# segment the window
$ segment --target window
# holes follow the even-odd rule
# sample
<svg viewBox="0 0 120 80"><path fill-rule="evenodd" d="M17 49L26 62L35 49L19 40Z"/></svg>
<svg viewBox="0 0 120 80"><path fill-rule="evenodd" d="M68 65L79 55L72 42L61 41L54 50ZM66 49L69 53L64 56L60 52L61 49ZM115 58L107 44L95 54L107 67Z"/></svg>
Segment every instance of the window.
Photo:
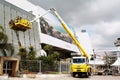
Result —
<svg viewBox="0 0 120 80"><path fill-rule="evenodd" d="M77 59L73 59L73 63L85 63L86 59L85 61L85 58L75 58Z"/></svg>

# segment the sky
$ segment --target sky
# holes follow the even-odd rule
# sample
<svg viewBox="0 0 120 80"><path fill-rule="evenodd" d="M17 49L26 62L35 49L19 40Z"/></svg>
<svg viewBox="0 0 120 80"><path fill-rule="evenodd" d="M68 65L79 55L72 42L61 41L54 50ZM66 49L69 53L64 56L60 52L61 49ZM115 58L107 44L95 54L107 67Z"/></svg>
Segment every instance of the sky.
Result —
<svg viewBox="0 0 120 80"><path fill-rule="evenodd" d="M85 30L89 33L92 45L94 49L99 49L115 47L114 44L114 43L120 35L120 4L120 0L7 0L9 1L13 1L14 4L15 2L20 5L22 4L26 5L30 5L35 4L37 6L39 6L47 10L51 8L55 8L61 16L65 22L71 25L72 25L77 33L79 33L81 29L87 29ZM29 1L29 4L25 4L25 1ZM28 6L26 9L33 9L33 7L29 8Z"/></svg>

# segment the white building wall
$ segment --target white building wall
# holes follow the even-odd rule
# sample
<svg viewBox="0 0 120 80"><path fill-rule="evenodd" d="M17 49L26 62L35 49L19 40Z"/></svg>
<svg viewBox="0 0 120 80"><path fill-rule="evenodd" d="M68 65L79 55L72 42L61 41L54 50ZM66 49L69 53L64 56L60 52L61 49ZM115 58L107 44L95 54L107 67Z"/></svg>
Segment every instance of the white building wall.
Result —
<svg viewBox="0 0 120 80"><path fill-rule="evenodd" d="M79 35L77 32L76 34L78 38L78 40L83 47L86 51L88 54L92 55L93 54L93 50L90 38L87 32L79 32Z"/></svg>
<svg viewBox="0 0 120 80"><path fill-rule="evenodd" d="M41 33L40 38L41 36L41 43L43 43L51 45L64 49L74 52L77 52L78 54L79 51L76 45L72 44L69 43L64 41L50 36L45 34Z"/></svg>

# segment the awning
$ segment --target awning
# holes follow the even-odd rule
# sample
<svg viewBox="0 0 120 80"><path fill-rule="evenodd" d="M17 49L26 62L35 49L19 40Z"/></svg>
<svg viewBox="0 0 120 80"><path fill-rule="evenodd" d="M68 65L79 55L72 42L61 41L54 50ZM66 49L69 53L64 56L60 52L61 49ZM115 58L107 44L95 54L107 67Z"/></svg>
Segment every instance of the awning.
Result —
<svg viewBox="0 0 120 80"><path fill-rule="evenodd" d="M111 65L114 66L120 66L120 57Z"/></svg>
<svg viewBox="0 0 120 80"><path fill-rule="evenodd" d="M90 60L89 63L91 65L104 65L104 61L99 59L95 59L95 62L94 60Z"/></svg>

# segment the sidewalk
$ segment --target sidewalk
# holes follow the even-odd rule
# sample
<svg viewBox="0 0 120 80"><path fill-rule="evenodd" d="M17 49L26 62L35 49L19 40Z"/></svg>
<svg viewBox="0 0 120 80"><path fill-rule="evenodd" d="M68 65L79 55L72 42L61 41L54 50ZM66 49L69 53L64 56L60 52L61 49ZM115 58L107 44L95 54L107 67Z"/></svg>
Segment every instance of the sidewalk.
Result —
<svg viewBox="0 0 120 80"><path fill-rule="evenodd" d="M21 77L10 77L4 76L0 76L0 80L34 80L32 79L36 80L41 78L44 79L48 80L50 78L54 78L58 77L56 78L67 77L71 75L69 74L29 74L25 75L25 74Z"/></svg>

